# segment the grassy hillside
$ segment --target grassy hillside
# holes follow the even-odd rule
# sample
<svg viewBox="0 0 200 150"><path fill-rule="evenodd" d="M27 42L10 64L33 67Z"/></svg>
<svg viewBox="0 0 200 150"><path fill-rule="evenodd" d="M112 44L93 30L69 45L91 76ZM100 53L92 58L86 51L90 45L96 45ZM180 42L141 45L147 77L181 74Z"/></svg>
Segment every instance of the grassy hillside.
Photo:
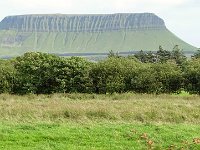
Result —
<svg viewBox="0 0 200 150"><path fill-rule="evenodd" d="M13 149L21 150L38 149L46 150L79 149L117 150L124 149L132 150L149 149L169 149L173 150L181 148L185 150L189 149L198 150L200 147L200 136L199 132L200 114L200 100L199 96L191 95L143 95L127 93L125 94L102 95L88 94L73 94L35 95L19 96L2 94L0 98L0 149L4 150Z"/></svg>
<svg viewBox="0 0 200 150"><path fill-rule="evenodd" d="M172 49L174 45L178 44L183 50L188 51L192 51L196 50L196 48L188 44L176 37L176 36L166 29L148 30L127 30L104 32L82 32L78 33L72 32L19 32L11 30L0 30L0 56L13 56L20 55L28 51L39 51L53 53L87 53L89 52L94 53L103 52L107 52L111 50L120 52L124 52L138 50L158 50L158 46L162 45L165 49L170 50Z"/></svg>

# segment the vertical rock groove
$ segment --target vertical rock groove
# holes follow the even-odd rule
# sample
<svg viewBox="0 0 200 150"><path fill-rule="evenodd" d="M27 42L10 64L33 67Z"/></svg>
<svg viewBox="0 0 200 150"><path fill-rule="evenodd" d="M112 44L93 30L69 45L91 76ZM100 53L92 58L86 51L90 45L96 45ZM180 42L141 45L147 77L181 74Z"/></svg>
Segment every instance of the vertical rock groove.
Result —
<svg viewBox="0 0 200 150"><path fill-rule="evenodd" d="M163 20L154 14L152 13L134 13L132 14L118 14L96 15L29 15L13 16L9 16L3 19L0 24L0 30L15 30L25 32L33 32L37 31L38 32L97 32L108 31L121 30L125 29L126 30L131 29L135 30L140 29L161 29L166 28Z"/></svg>

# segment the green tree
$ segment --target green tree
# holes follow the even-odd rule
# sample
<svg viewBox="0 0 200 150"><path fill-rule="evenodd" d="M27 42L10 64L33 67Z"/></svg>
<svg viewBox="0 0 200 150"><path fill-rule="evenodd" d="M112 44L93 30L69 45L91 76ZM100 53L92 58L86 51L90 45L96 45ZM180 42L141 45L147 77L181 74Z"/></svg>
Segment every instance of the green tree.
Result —
<svg viewBox="0 0 200 150"><path fill-rule="evenodd" d="M131 67L134 69L129 69L126 75L125 80L126 86L126 90L129 91L140 93L154 93L156 90L156 79L154 75L154 71L149 63L139 63L141 64L136 64Z"/></svg>
<svg viewBox="0 0 200 150"><path fill-rule="evenodd" d="M153 75L156 79L156 81L155 81L157 86L156 89L156 93L172 93L179 92L183 86L183 81L184 81L182 76L182 72L179 66L177 66L177 64L173 62L167 62L165 63L161 63L151 64L151 68L152 67L154 71L153 70Z"/></svg>
<svg viewBox="0 0 200 150"><path fill-rule="evenodd" d="M197 52L194 53L194 55L192 55L192 58L196 59L200 58L200 49L198 49Z"/></svg>
<svg viewBox="0 0 200 150"><path fill-rule="evenodd" d="M64 86L61 88L66 92L77 92L81 93L92 92L92 83L90 77L89 79L89 74L91 69L93 65L94 64L90 62L83 58L79 57L73 57L65 59L62 67L58 73L57 71L57 77L58 75L59 79L58 81L62 81Z"/></svg>
<svg viewBox="0 0 200 150"><path fill-rule="evenodd" d="M147 57L146 63L155 63L157 60L157 58L155 54L151 51L150 51L146 53L146 59Z"/></svg>
<svg viewBox="0 0 200 150"><path fill-rule="evenodd" d="M171 56L171 52L163 49L162 46L159 46L159 49L156 53L157 58L157 62L165 63L166 62L169 60L170 60Z"/></svg>
<svg viewBox="0 0 200 150"><path fill-rule="evenodd" d="M120 57L118 52L115 53L112 49L110 52L109 50L108 58L114 57L118 58L121 57L121 55Z"/></svg>
<svg viewBox="0 0 200 150"><path fill-rule="evenodd" d="M124 80L124 79L128 73L128 69L129 71L132 67L132 63L135 62L134 60L125 58L118 58L112 57L97 63L98 64L95 64L91 70L90 75L90 77L92 81L95 93L112 93L116 92L120 93L125 92L126 87Z"/></svg>
<svg viewBox="0 0 200 150"><path fill-rule="evenodd" d="M149 52L145 52L141 50L142 51L140 51L134 55L140 62L145 63L155 63L156 61L156 55L150 51Z"/></svg>
<svg viewBox="0 0 200 150"><path fill-rule="evenodd" d="M147 61L147 54L142 50L137 53L133 55L141 62L144 63L148 62Z"/></svg>
<svg viewBox="0 0 200 150"><path fill-rule="evenodd" d="M171 58L173 61L174 59L176 63L181 66L187 59L183 52L184 51L180 49L178 45L175 45L171 53Z"/></svg>
<svg viewBox="0 0 200 150"><path fill-rule="evenodd" d="M17 84L15 90L16 93L26 94L27 93L38 93L36 94L45 93L52 93L57 91L54 87L60 86L58 85L60 84L56 81L55 74L56 70L57 72L57 67L58 67L61 61L59 60L62 58L57 57L57 56L44 53L36 52L28 52L30 53L26 53L22 56L16 58L15 63L15 67L17 71L17 80L18 78Z"/></svg>
<svg viewBox="0 0 200 150"><path fill-rule="evenodd" d="M24 94L28 93L45 94L59 92L85 92L90 89L86 86L90 83L88 78L89 72L89 62L81 58L75 57L68 58L68 59L53 55L44 53L36 52L29 52L31 53L26 53L22 56L16 58L15 63L15 67L17 71L18 81L16 85L15 92Z"/></svg>

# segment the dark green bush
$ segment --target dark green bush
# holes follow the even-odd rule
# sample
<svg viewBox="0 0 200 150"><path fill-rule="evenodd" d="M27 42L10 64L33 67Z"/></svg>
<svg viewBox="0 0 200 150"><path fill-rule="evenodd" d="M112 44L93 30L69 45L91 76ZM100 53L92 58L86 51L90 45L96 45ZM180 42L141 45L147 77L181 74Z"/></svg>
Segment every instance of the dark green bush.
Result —
<svg viewBox="0 0 200 150"><path fill-rule="evenodd" d="M121 93L126 91L126 87L125 78L127 76L128 72L137 63L135 60L124 58L111 57L103 61L96 63L93 67L90 72L90 77L92 81L95 94L96 93L115 93L113 92Z"/></svg>
<svg viewBox="0 0 200 150"><path fill-rule="evenodd" d="M156 82L156 90L154 90L158 93L172 93L179 92L181 89L183 85L183 78L181 69L176 63L172 62L168 62L164 63L160 63L152 64L151 65L154 71L153 75L156 79L155 84Z"/></svg>
<svg viewBox="0 0 200 150"><path fill-rule="evenodd" d="M200 59L194 59L187 61L181 61L178 63L174 60L169 60L167 59L162 61L151 63L147 62L143 63L139 61L134 57L129 56L128 58L114 55L102 61L94 63L90 62L83 58L75 57L65 58L49 54L37 52L30 52L11 60L0 60L0 93L28 94L29 93L39 94L62 93L78 92L79 93L122 93L126 92L149 93L170 93L179 92L184 87L185 90L191 93L196 93L200 94Z"/></svg>
<svg viewBox="0 0 200 150"><path fill-rule="evenodd" d="M0 93L12 93L13 86L15 81L15 70L13 65L11 61L7 60L0 60Z"/></svg>
<svg viewBox="0 0 200 150"><path fill-rule="evenodd" d="M87 85L89 84L88 72L90 63L83 59L74 57L70 58L62 58L51 54L30 52L31 53L27 53L20 57L17 57L15 61L15 67L17 71L17 82L15 86L14 92L24 94L28 93L45 94L59 92L86 92L88 89Z"/></svg>
<svg viewBox="0 0 200 150"><path fill-rule="evenodd" d="M58 73L57 71L57 76L59 81L63 83L61 89L60 88L61 93L63 88L64 90L64 92L72 92L87 93L91 93L92 91L92 83L90 78L89 77L89 72L93 64L85 59L84 58L76 57L72 57L70 58L64 59L64 62L62 67Z"/></svg>
<svg viewBox="0 0 200 150"><path fill-rule="evenodd" d="M150 64L146 64L140 63L141 64L137 64L133 69L126 70L128 71L126 78L125 77L126 87L127 91L131 91L139 93L152 93L156 91L156 79L154 75L154 70L152 69Z"/></svg>
<svg viewBox="0 0 200 150"><path fill-rule="evenodd" d="M193 59L189 61L188 62L185 67L184 72L185 84L185 88L184 86L185 90L186 90L191 93L200 94L200 59Z"/></svg>

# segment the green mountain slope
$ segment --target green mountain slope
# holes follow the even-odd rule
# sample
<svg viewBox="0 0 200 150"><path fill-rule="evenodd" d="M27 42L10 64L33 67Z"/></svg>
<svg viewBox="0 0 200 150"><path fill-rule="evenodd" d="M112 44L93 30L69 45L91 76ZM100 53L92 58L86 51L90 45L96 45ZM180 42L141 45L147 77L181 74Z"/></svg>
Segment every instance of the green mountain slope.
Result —
<svg viewBox="0 0 200 150"><path fill-rule="evenodd" d="M20 16L6 17L0 24L0 56L13 56L22 54L28 51L39 51L53 53L92 53L107 52L111 50L120 52L124 52L140 50L157 50L159 45L161 45L166 49L171 50L176 43L185 51L194 51L196 48L188 44L177 37L166 28L163 20L153 14L147 14L125 14L103 15L87 15L83 16L79 15L74 16L64 15L59 16L55 15L51 16L40 15Z"/></svg>

